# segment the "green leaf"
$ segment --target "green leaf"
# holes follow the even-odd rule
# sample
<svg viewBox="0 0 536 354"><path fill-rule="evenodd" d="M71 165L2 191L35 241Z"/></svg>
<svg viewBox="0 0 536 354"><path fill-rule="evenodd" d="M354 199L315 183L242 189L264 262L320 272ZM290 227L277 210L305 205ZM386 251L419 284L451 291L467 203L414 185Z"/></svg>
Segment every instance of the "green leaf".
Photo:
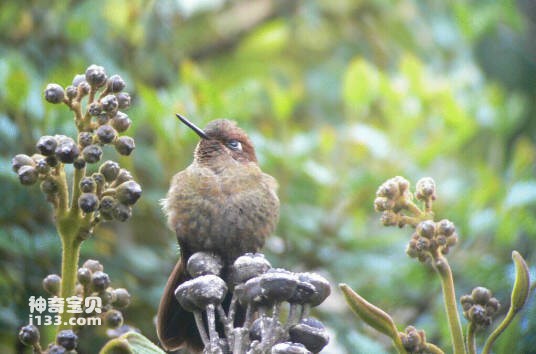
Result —
<svg viewBox="0 0 536 354"><path fill-rule="evenodd" d="M158 347L148 339L142 335L136 332L128 332L119 337L111 340L101 349L100 354L166 354L163 350Z"/></svg>
<svg viewBox="0 0 536 354"><path fill-rule="evenodd" d="M355 292L346 284L338 284L345 297L346 301L353 311L364 321L369 325L378 331L390 337L400 353L405 353L402 343L399 336L399 333L393 320L386 312L367 301Z"/></svg>
<svg viewBox="0 0 536 354"><path fill-rule="evenodd" d="M512 311L517 312L523 307L527 299L529 294L530 284L530 280L528 267L522 256L516 251L512 251L512 258L514 262L516 271L516 277L514 285L511 296L511 301Z"/></svg>

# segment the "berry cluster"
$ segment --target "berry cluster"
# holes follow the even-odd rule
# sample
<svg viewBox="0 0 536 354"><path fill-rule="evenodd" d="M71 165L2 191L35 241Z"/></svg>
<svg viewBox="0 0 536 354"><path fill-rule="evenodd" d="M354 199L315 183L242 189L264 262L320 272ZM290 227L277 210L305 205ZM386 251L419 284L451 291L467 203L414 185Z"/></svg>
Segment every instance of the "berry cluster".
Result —
<svg viewBox="0 0 536 354"><path fill-rule="evenodd" d="M77 275L78 283L76 287L76 295L80 297L93 296L97 296L101 298L102 302L102 311L100 315L104 320L106 326L111 329L117 328L123 325L123 314L119 311L125 308L130 304L130 294L125 288L112 288L109 275L105 273L102 265L99 261L89 259L78 270Z"/></svg>
<svg viewBox="0 0 536 354"><path fill-rule="evenodd" d="M194 278L181 284L175 291L175 296L184 309L193 313L206 353L294 353L318 353L328 342L329 338L321 322L309 316L310 308L320 304L329 296L331 289L327 280L316 273L293 273L286 270L273 268L262 254L246 254L236 259L228 273L227 283L220 277L223 264L219 257L210 253L200 252L190 256L187 265L187 272ZM237 325L238 319L236 315L240 309L245 310L245 319ZM223 326L223 331L219 332L215 328L218 319ZM226 298L231 301L226 313L223 304ZM282 315L283 303L289 304L285 316Z"/></svg>
<svg viewBox="0 0 536 354"><path fill-rule="evenodd" d="M43 352L39 344L40 334L38 328L33 325L26 325L20 329L19 335L19 339L23 344L34 347L34 353L59 354L77 353L75 350L78 344L78 336L71 330L60 330L56 336L55 343L50 343L47 349Z"/></svg>
<svg viewBox="0 0 536 354"><path fill-rule="evenodd" d="M123 316L120 310L126 308L130 303L130 294L125 288L112 288L110 278L99 261L89 259L78 269L77 276L78 282L76 286L76 296L80 298L80 303L84 304L83 298L90 296L98 296L101 300L100 312L87 314L85 311L76 315L87 317L100 316L103 320L105 325L111 329L117 329L123 325ZM50 344L48 348L44 353L48 354L71 353L76 349L78 340L77 336L73 330L63 330L58 333L55 344ZM36 326L28 325L21 328L19 334L19 338L23 344L34 347L34 352L38 353L42 353L39 344L40 333ZM61 277L55 274L51 274L43 279L43 287L47 293L53 296L59 296L61 281Z"/></svg>
<svg viewBox="0 0 536 354"><path fill-rule="evenodd" d="M403 345L407 352L416 354L425 353L430 353L427 349L427 345L425 332L422 330L418 330L413 326L408 326L405 330L405 332L401 332L399 335Z"/></svg>
<svg viewBox="0 0 536 354"><path fill-rule="evenodd" d="M401 176L397 176L386 181L378 188L374 202L375 211L382 212L381 222L386 226L397 226L402 227L406 225L415 226L420 220L432 217L432 202L436 197L435 182L429 177L423 178L417 182L415 196L415 198L424 204L423 210L413 203L414 197L409 188L411 183ZM413 217L406 215L409 212Z"/></svg>
<svg viewBox="0 0 536 354"><path fill-rule="evenodd" d="M103 155L103 146L112 145L119 154L129 156L135 148L134 138L119 135L126 131L132 123L128 115L121 111L130 107L130 94L121 91L127 86L119 75L107 76L103 68L96 65L90 65L84 74L79 74L74 77L72 84L64 88L54 83L47 85L43 95L47 101L54 104L65 103L75 114L75 122L79 132L76 140L64 135L46 135L39 138L36 144L37 153L31 156L23 154L16 155L12 160L12 166L22 185L32 185L41 180L41 190L57 210L65 202L66 186L63 169L65 165L72 164L80 177L72 190L78 198L72 203L85 214L92 214L87 218L91 221L80 230L80 237L85 238L91 234L94 225L103 220L114 220L125 221L130 217L132 212L131 207L141 195L141 187L134 181L129 171L120 167L118 163L113 161L105 161L92 175L86 174L86 167L99 162ZM85 112L82 108L82 101L87 96Z"/></svg>
<svg viewBox="0 0 536 354"><path fill-rule="evenodd" d="M500 303L496 298L492 297L492 293L489 289L482 287L475 287L472 291L471 295L463 295L460 300L463 310L464 317L470 322L475 325L477 329L484 328L491 325L493 316L496 314L500 307Z"/></svg>
<svg viewBox="0 0 536 354"><path fill-rule="evenodd" d="M445 219L438 222L430 220L423 221L418 224L414 233L406 249L406 253L413 258L418 258L418 261L425 262L434 256L440 253L444 255L449 252L450 247L456 244L458 239L454 224L450 221Z"/></svg>

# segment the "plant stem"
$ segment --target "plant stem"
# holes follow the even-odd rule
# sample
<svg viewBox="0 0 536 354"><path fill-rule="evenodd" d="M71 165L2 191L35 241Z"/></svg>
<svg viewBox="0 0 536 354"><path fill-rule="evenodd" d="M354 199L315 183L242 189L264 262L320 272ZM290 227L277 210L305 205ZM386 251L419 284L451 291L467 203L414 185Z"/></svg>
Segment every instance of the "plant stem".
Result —
<svg viewBox="0 0 536 354"><path fill-rule="evenodd" d="M461 323L458 311L456 300L453 278L451 269L446 258L441 255L434 255L434 261L433 266L440 277L448 322L451 334L451 338L453 346L453 354L466 354Z"/></svg>
<svg viewBox="0 0 536 354"><path fill-rule="evenodd" d="M466 337L468 354L476 354L477 352L475 338L475 326L473 322L469 322L467 329L467 333Z"/></svg>
<svg viewBox="0 0 536 354"><path fill-rule="evenodd" d="M79 212L78 199L81 195L81 191L79 185L81 179L85 176L86 172L86 168L84 167L80 169L74 169L73 181L72 194L70 214L74 218L78 217Z"/></svg>
<svg viewBox="0 0 536 354"><path fill-rule="evenodd" d="M516 314L516 313L517 312L512 310L512 306L510 306L510 308L507 314L503 320L500 324L490 335L487 339L485 343L484 347L482 351L482 354L488 354L496 340L508 326L512 321Z"/></svg>
<svg viewBox="0 0 536 354"><path fill-rule="evenodd" d="M75 288L77 277L77 273L81 241L77 236L78 228L78 218L68 217L58 221L57 225L61 240L62 246L61 290L60 295L64 300L75 294ZM69 319L75 315L64 311L61 316L61 322L59 326L59 330L66 329L71 327L68 323Z"/></svg>

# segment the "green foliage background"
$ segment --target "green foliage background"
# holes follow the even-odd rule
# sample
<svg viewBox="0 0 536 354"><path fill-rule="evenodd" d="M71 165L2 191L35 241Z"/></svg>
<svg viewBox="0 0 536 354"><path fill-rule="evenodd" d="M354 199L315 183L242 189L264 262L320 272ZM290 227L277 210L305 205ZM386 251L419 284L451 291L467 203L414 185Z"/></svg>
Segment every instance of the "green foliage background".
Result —
<svg viewBox="0 0 536 354"><path fill-rule="evenodd" d="M133 303L126 313L126 322L156 341L152 319L166 278L178 255L174 235L167 229L158 202L165 194L171 175L189 165L197 137L175 120L174 113L179 111L203 127L212 118L229 117L240 123L254 139L262 168L280 181L281 222L266 251L273 264L291 269L320 271L331 279L335 293L315 313L332 329L332 353L390 352L389 342L352 317L335 285L343 281L394 316L401 329L410 323L426 330L429 340L450 351L440 294L440 285L433 273L403 253L411 231L383 228L371 204L377 187L386 179L401 174L413 182L423 176L433 176L438 186L437 216L455 221L461 240L450 255L459 297L478 285L489 287L507 308L512 281L511 250L517 249L526 259L534 276L536 257L535 97L536 91L536 7L531 0L448 2L436 0L239 1L107 0L62 2L9 0L0 2L0 292L0 353L23 352L16 339L17 328L27 322L29 295L44 295L40 279L59 270L60 245L52 224L51 210L36 187L22 188L11 171L10 160L15 153L33 153L35 140L42 134L75 133L69 110L45 104L41 94L48 81L66 85L92 62L123 76L134 99L130 114L137 145L133 160L123 160L145 189L129 223L103 225L83 247L82 258L99 258L117 287L126 287L133 294ZM536 349L536 307L533 295L528 307L497 344L497 353L531 353ZM89 329L80 352L94 353L106 339L102 329Z"/></svg>

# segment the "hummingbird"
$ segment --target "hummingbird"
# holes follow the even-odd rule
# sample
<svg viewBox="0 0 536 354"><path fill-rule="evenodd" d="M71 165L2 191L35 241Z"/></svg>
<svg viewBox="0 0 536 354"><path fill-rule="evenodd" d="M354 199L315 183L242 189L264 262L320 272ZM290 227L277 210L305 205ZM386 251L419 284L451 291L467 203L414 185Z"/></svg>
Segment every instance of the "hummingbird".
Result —
<svg viewBox="0 0 536 354"><path fill-rule="evenodd" d="M177 173L172 179L168 193L162 204L169 228L175 232L180 250L180 257L169 277L160 302L157 315L157 334L163 348L169 351L184 347L194 350L202 349L203 345L196 327L193 314L184 310L174 296L175 289L181 284L191 278L186 271L187 260L193 254L201 251L214 253L221 257L225 268L233 264L234 260L245 253L259 251L263 246L267 237L274 231L279 218L279 200L276 193L278 186L275 179L260 169L253 144L249 137L235 122L225 119L219 119L209 122L205 129L201 129L184 117L178 114L178 118L201 138L195 149L192 163L184 170Z"/></svg>

